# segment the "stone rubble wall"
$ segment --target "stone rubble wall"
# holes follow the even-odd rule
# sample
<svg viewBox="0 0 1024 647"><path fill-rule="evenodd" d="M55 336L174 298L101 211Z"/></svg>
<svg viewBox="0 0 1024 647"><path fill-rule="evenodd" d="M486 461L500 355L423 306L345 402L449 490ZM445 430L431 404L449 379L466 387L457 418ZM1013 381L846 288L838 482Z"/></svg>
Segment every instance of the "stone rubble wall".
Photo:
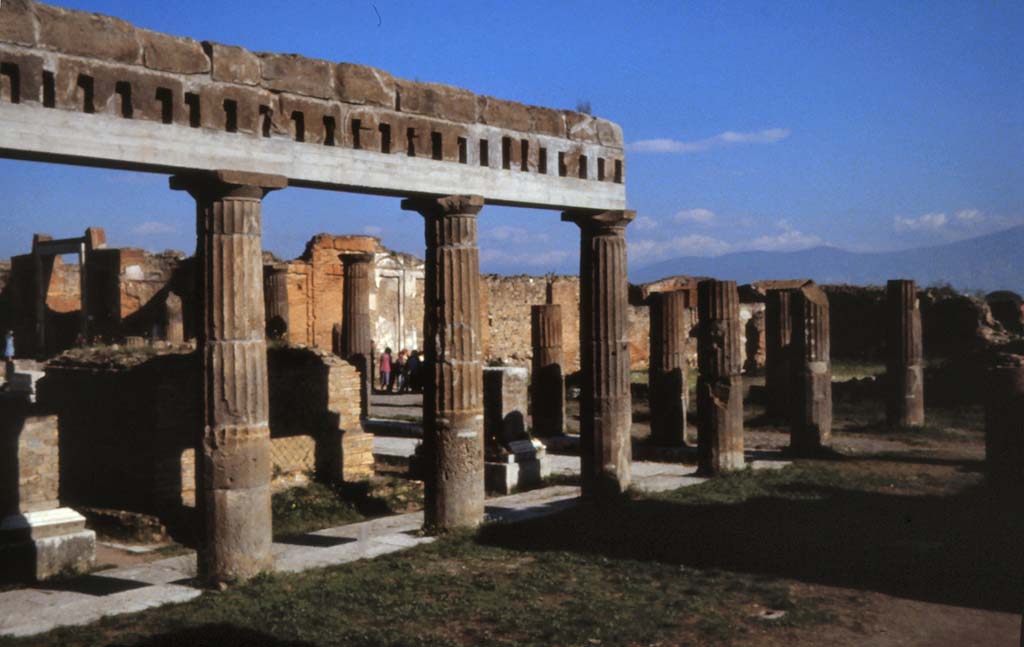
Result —
<svg viewBox="0 0 1024 647"><path fill-rule="evenodd" d="M99 358L95 352L71 352L53 360L38 385L40 406L57 414L60 427L60 498L70 504L160 513L195 503L194 440L201 422L201 406L195 353L120 353ZM345 479L359 479L372 475L372 435L363 432L359 420L358 375L353 367L331 354L308 349L270 348L268 354L274 487L281 488L304 482L315 469L342 470Z"/></svg>
<svg viewBox="0 0 1024 647"><path fill-rule="evenodd" d="M623 139L619 125L583 113L532 106L475 94L452 86L395 78L384 70L348 63L336 63L289 54L249 51L241 47L177 37L135 27L120 19L23 0L5 0L0 6L0 101L237 133L241 136L282 138L306 145L341 147L480 166L608 182L624 183ZM482 147L487 146L487 163L480 163Z"/></svg>

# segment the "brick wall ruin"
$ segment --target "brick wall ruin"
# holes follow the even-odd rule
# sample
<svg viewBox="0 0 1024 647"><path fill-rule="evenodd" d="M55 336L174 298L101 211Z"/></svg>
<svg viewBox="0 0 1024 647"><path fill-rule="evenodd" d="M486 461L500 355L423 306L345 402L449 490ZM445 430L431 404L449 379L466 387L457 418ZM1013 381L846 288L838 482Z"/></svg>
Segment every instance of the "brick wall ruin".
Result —
<svg viewBox="0 0 1024 647"><path fill-rule="evenodd" d="M161 513L194 503L194 446L196 429L201 428L201 407L197 385L198 366L195 353L179 353L71 351L53 360L38 385L39 406L57 413L60 429L61 471L60 477L61 499L72 504ZM359 420L358 375L353 367L331 354L307 349L271 348L268 353L274 486L284 487L305 481L311 472L357 479L372 475L372 436L363 432Z"/></svg>

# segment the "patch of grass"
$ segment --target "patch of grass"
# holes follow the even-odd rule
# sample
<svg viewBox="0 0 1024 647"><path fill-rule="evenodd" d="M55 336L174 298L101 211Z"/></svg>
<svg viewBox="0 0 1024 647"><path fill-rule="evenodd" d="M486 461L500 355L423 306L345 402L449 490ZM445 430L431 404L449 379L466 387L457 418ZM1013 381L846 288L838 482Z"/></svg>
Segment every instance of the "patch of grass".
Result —
<svg viewBox="0 0 1024 647"><path fill-rule="evenodd" d="M832 377L834 381L845 381L851 379L861 379L867 377L883 375L886 371L884 364L876 362L847 359L832 359Z"/></svg>
<svg viewBox="0 0 1024 647"><path fill-rule="evenodd" d="M273 524L275 537L289 537L329 527L352 523L374 517L423 508L422 487L418 482L394 476L384 476L361 482L329 485L315 482L308 485L292 488L275 493L272 500Z"/></svg>

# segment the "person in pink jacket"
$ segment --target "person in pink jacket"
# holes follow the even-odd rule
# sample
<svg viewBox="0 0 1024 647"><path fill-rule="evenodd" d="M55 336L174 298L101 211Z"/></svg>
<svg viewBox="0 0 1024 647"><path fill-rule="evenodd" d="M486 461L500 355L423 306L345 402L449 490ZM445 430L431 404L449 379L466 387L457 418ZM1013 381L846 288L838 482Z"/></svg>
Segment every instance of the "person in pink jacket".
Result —
<svg viewBox="0 0 1024 647"><path fill-rule="evenodd" d="M380 358L381 389L384 390L388 390L390 386L391 368L391 351L390 347L386 347Z"/></svg>

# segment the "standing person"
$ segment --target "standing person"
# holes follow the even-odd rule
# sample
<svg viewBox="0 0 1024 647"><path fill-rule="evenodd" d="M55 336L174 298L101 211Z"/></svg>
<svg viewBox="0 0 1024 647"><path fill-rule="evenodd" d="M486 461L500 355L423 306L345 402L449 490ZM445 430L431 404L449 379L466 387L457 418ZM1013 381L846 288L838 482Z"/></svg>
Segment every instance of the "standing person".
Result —
<svg viewBox="0 0 1024 647"><path fill-rule="evenodd" d="M14 358L15 354L14 335L12 330L8 330L5 335L4 351L5 369L5 379L9 382L13 376L14 370Z"/></svg>
<svg viewBox="0 0 1024 647"><path fill-rule="evenodd" d="M413 392L419 392L420 388L420 368L421 362L418 350L413 349L408 360L406 369L407 375L407 387Z"/></svg>
<svg viewBox="0 0 1024 647"><path fill-rule="evenodd" d="M391 362L391 351L390 347L386 347L380 358L381 386L381 391L390 391Z"/></svg>
<svg viewBox="0 0 1024 647"><path fill-rule="evenodd" d="M407 349L401 349L398 354L397 361L393 368L398 393L403 393L406 389L406 369L408 357L408 353Z"/></svg>

